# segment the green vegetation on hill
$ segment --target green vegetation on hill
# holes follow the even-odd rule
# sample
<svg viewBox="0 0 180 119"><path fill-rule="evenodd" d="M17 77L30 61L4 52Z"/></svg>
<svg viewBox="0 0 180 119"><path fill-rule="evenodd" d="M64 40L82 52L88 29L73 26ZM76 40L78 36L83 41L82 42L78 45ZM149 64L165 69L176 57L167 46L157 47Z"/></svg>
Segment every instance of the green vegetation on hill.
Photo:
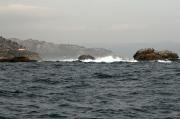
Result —
<svg viewBox="0 0 180 119"><path fill-rule="evenodd" d="M26 48L24 46L20 45L16 42L9 40L5 39L7 38L0 37L0 61L14 61L15 58L17 62L18 61L23 61L40 60L40 58L38 54L37 53L26 50Z"/></svg>

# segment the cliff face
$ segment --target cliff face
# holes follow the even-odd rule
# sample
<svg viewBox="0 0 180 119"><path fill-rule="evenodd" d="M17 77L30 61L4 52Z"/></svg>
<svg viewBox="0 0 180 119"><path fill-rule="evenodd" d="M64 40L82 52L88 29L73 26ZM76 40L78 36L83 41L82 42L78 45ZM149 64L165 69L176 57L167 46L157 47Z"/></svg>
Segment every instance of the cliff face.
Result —
<svg viewBox="0 0 180 119"><path fill-rule="evenodd" d="M35 40L30 39L28 40L20 40L15 38L11 38L10 40L15 41L24 46L30 51L37 52L42 58L42 59L46 60L51 59L63 59L76 58L76 59L81 55L82 55L86 54L91 55L95 57L101 57L106 56L113 55L113 52L109 50L100 48L87 48L80 46L76 45L60 44L56 44L48 42Z"/></svg>
<svg viewBox="0 0 180 119"><path fill-rule="evenodd" d="M20 45L16 42L12 41L2 37L0 37L0 61L15 61L14 59L16 59L16 61L20 60L22 61L23 58L23 61L38 60L40 60L40 58L38 54L37 53L26 50L26 48L24 46Z"/></svg>

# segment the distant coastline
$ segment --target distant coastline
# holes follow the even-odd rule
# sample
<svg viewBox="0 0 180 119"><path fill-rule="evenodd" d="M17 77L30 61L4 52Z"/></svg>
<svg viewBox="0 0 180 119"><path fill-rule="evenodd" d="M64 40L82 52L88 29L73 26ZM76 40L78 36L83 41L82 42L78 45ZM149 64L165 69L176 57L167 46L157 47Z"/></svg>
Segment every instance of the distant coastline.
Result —
<svg viewBox="0 0 180 119"><path fill-rule="evenodd" d="M87 48L83 46L68 44L57 44L49 42L36 40L30 39L25 40L21 40L16 38L9 38L9 40L16 42L21 45L27 48L27 50L34 52L36 52L40 55L43 60L57 60L62 59L60 60L67 59L77 59L80 55L84 55L86 54L91 55L95 57L116 56L115 55L115 53L110 50L103 48Z"/></svg>
<svg viewBox="0 0 180 119"><path fill-rule="evenodd" d="M128 59L126 58L123 59L110 50L102 48L87 48L82 46L67 44L56 44L48 42L35 40L31 39L26 40L22 40L15 38L11 38L7 39L3 37L0 37L0 46L1 44L0 51L0 62L7 62L5 61L14 62L19 62L24 61L22 62L34 61L38 61L40 60L45 61L52 60L52 59L56 61L68 60L69 59L73 61L76 60L80 60L78 61L85 60L94 60L103 58L103 57L112 61L125 61ZM175 60L179 59L179 57L177 53L168 50L158 51L152 48L144 48L146 49L141 49L135 52L133 59L138 61L148 60Z"/></svg>

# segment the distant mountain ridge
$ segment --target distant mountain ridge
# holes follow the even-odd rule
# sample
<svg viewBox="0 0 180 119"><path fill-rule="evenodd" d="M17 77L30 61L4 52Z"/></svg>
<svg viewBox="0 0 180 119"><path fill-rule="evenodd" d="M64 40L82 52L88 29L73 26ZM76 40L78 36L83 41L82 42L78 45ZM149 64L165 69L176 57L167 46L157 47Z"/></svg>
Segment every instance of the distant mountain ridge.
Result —
<svg viewBox="0 0 180 119"><path fill-rule="evenodd" d="M30 39L26 40L22 40L15 38L8 39L16 42L21 45L25 47L30 51L39 53L39 54L43 60L60 59L76 59L81 55L82 55L86 54L91 55L95 57L101 57L113 55L115 54L111 51L103 48L87 48L82 46L67 44L57 44L49 42L36 40Z"/></svg>

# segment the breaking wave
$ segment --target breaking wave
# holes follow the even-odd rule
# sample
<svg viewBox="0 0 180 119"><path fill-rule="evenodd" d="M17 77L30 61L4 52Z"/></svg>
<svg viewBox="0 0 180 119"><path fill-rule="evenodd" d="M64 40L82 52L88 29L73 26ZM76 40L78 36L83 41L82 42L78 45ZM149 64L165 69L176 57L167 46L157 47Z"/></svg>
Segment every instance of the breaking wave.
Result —
<svg viewBox="0 0 180 119"><path fill-rule="evenodd" d="M101 63L102 62L107 63L120 62L139 62L137 60L125 58L115 57L111 56L107 56L107 57L96 58L95 60L85 60L82 62L92 62Z"/></svg>
<svg viewBox="0 0 180 119"><path fill-rule="evenodd" d="M172 63L172 61L168 60L158 60L159 63Z"/></svg>
<svg viewBox="0 0 180 119"><path fill-rule="evenodd" d="M115 57L111 56L107 56L105 57L101 57L97 58L94 60L89 59L87 60L83 60L82 62L88 63L89 62L102 63L106 63L121 62L139 62L137 60L125 58ZM78 61L78 59L64 59L62 60L58 60L64 62L69 62Z"/></svg>
<svg viewBox="0 0 180 119"><path fill-rule="evenodd" d="M80 61L86 63L92 63L90 62L94 63L92 62L97 63L111 63L120 62L124 62L135 63L139 61L136 60L127 58L123 58L111 56L107 56L105 57L101 57L97 58L94 60L89 59ZM67 62L75 62L79 60L77 59L72 59L74 58L70 59L66 59L54 60L49 60L47 61L52 61ZM152 62L167 63L172 63L172 61L168 60L158 60L156 61L149 61Z"/></svg>

